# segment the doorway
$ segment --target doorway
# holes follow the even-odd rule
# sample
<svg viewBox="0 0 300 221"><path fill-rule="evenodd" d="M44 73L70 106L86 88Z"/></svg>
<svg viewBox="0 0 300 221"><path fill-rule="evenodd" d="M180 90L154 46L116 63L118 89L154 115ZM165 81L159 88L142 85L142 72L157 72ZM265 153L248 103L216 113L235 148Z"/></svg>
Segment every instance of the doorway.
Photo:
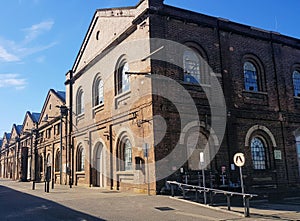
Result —
<svg viewBox="0 0 300 221"><path fill-rule="evenodd" d="M94 154L94 176L95 174L94 181L94 185L98 187L105 187L105 160L103 148L103 144L102 143L98 143L95 147Z"/></svg>

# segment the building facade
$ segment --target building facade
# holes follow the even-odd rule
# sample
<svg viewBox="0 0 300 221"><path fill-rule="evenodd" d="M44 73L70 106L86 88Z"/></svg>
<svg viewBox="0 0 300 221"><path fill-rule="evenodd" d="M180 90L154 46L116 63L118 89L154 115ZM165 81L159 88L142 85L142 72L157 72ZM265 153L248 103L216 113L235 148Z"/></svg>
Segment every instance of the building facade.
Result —
<svg viewBox="0 0 300 221"><path fill-rule="evenodd" d="M63 167L61 162L67 162L66 155L67 157L66 151L60 151L60 147L65 150L66 142L65 134L67 134L66 127L66 117L60 113L65 104L65 92L57 91L51 89L48 93L41 113L36 113L26 112L24 119L23 124L18 126L14 124L11 133L5 133L1 147L1 177L21 181L44 181L48 167L48 172L51 179L52 183L66 183L69 178L67 175L67 168L59 169Z"/></svg>
<svg viewBox="0 0 300 221"><path fill-rule="evenodd" d="M50 166L53 183L93 186L109 189L142 192L159 193L166 179L179 179L180 175L197 173L203 165L216 186L236 186L240 185L238 168L233 163L233 155L239 151L245 154L246 161L243 168L246 190L254 193L291 190L299 188L300 180L300 40L294 38L225 20L170 6L163 4L163 0L142 0L134 7L104 9L96 10L73 67L66 75L66 91L65 100L56 92L50 90L36 127L38 131L37 152L39 161L39 175L42 179L46 168ZM1 156L1 176L12 178L14 162L18 162L13 151L19 149L12 145L10 150L10 136L6 133L2 141ZM202 151L204 160L199 156ZM21 134L20 141L23 148Z"/></svg>

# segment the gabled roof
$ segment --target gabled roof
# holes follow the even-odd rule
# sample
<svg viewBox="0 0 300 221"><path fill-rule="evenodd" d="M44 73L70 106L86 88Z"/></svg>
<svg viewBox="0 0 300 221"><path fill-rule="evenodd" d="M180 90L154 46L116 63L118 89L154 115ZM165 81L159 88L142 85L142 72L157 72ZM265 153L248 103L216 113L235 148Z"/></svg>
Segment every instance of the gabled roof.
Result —
<svg viewBox="0 0 300 221"><path fill-rule="evenodd" d="M31 119L32 119L34 123L38 123L41 113L31 113L30 116L31 114Z"/></svg>
<svg viewBox="0 0 300 221"><path fill-rule="evenodd" d="M39 120L40 116L40 113L32 113L28 111L27 111L25 115L24 120L22 125L22 129L21 132L23 132L29 129L30 129L34 128L37 124ZM28 124L29 122L29 126Z"/></svg>
<svg viewBox="0 0 300 221"><path fill-rule="evenodd" d="M4 137L5 135L6 140L9 141L11 137L11 133L9 133L5 132Z"/></svg>
<svg viewBox="0 0 300 221"><path fill-rule="evenodd" d="M111 47L118 44L126 38L132 31L136 29L137 24L135 24L135 20L149 9L149 5L153 2L161 2L162 5L163 0L140 0L136 6L130 7L115 8L97 9L94 14L82 43L79 51L72 67L72 71L75 75L79 72L85 68L98 56L103 52L107 52L110 51ZM92 37L95 36L99 36L101 30L100 41L98 37Z"/></svg>
<svg viewBox="0 0 300 221"><path fill-rule="evenodd" d="M16 125L16 130L19 136L21 134L23 126L21 125Z"/></svg>
<svg viewBox="0 0 300 221"><path fill-rule="evenodd" d="M7 143L11 144L15 143L18 137L20 137L22 130L23 126L21 125L19 125L13 124L12 129L10 135L10 140L8 140L9 142Z"/></svg>
<svg viewBox="0 0 300 221"><path fill-rule="evenodd" d="M66 95L64 91L57 91L53 89L50 89L46 97L39 119L39 126L42 126L43 119L48 118L48 113L50 112L52 118L61 116L60 115L60 111L59 108L56 107L67 104L65 99Z"/></svg>
<svg viewBox="0 0 300 221"><path fill-rule="evenodd" d="M60 99L63 100L65 103L66 97L66 92L62 91L56 91L56 95L57 93L58 97L62 98Z"/></svg>
<svg viewBox="0 0 300 221"><path fill-rule="evenodd" d="M4 132L3 139L1 139L1 146L5 147L4 148L8 146L9 144L10 139L11 137L11 133Z"/></svg>

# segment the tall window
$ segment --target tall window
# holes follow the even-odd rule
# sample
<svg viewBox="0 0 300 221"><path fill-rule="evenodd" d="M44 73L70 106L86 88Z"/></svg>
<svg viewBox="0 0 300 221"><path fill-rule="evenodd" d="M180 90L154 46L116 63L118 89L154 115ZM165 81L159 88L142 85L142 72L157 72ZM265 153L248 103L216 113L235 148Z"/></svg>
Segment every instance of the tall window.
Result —
<svg viewBox="0 0 300 221"><path fill-rule="evenodd" d="M103 103L104 101L104 94L103 79L102 81L99 77L95 82L93 91L94 95L93 98L94 96L94 106L96 106Z"/></svg>
<svg viewBox="0 0 300 221"><path fill-rule="evenodd" d="M262 170L266 169L266 148L264 143L262 139L258 137L254 137L251 141L251 148L252 160L254 169L258 170Z"/></svg>
<svg viewBox="0 0 300 221"><path fill-rule="evenodd" d="M80 147L78 148L77 159L77 171L84 171L85 159L85 155L84 148Z"/></svg>
<svg viewBox="0 0 300 221"><path fill-rule="evenodd" d="M244 77L245 89L248 91L252 91L257 92L259 90L258 85L258 81L257 70L253 63L252 63L248 61L244 63Z"/></svg>
<svg viewBox="0 0 300 221"><path fill-rule="evenodd" d="M77 114L81 114L84 113L84 94L82 89L80 89L77 94L76 105L77 103Z"/></svg>
<svg viewBox="0 0 300 221"><path fill-rule="evenodd" d="M132 170L133 166L132 168L132 146L129 140L130 139L126 139L124 145L124 158L125 166L125 170Z"/></svg>
<svg viewBox="0 0 300 221"><path fill-rule="evenodd" d="M300 72L296 70L296 71L293 72L293 78L294 92L294 96L300 97Z"/></svg>
<svg viewBox="0 0 300 221"><path fill-rule="evenodd" d="M59 149L56 153L55 160L55 172L59 172L60 170L61 163L60 156L60 152Z"/></svg>
<svg viewBox="0 0 300 221"><path fill-rule="evenodd" d="M121 64L118 69L116 75L116 94L120 94L129 90L130 88L130 86L129 75L125 73L129 71L129 65L126 61L122 61Z"/></svg>
<svg viewBox="0 0 300 221"><path fill-rule="evenodd" d="M190 49L185 51L183 57L184 78L184 81L187 82L196 84L200 84L201 82L200 65L200 61L199 57L194 50Z"/></svg>

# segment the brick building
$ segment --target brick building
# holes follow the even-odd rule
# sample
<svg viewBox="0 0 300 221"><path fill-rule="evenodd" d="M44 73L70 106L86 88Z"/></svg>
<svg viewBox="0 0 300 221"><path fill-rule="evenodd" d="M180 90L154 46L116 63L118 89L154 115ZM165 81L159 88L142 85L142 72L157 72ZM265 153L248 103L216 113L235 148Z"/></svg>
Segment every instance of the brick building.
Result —
<svg viewBox="0 0 300 221"><path fill-rule="evenodd" d="M50 89L48 93L41 113L36 113L26 112L23 123L24 124L16 126L14 123L11 133L5 133L1 148L1 177L24 181L31 180L40 181L44 181L47 167L49 166L53 183L59 183L62 179L62 183L66 183L69 177L66 178L66 171L65 167L60 174L61 162L65 164L67 155L65 151L60 155L60 145L65 150L66 138L65 134L67 134L65 130L66 126L65 117L61 114L60 110L65 104L65 92L57 91ZM61 136L61 131L64 134Z"/></svg>
<svg viewBox="0 0 300 221"><path fill-rule="evenodd" d="M238 170L233 164L233 155L238 152L243 152L247 160L243 168L246 190L253 192L279 191L299 187L300 181L300 108L300 40L294 38L225 20L170 6L163 4L163 0L141 0L136 6L131 7L96 10L72 69L66 74L66 101L61 100L59 104L53 104L50 98L45 104L38 125L40 135L59 122L60 113L47 113L57 117L55 122L43 123L49 107L67 105L63 139L51 135L52 142L40 141L39 151L42 155L41 161L48 162L48 151L54 169L58 164L55 157L59 146L66 146L60 167L52 175L56 181L62 179L62 183L70 182L76 185L98 186L109 189L158 192L164 184L165 179L174 179L182 172L199 172L200 152L204 152L205 169L216 175L213 181L220 185L219 176L226 177L225 182L228 186L239 183ZM216 96L215 78L220 86L224 98ZM2 141L2 151L7 142L7 134ZM187 106L189 97L196 109ZM213 116L216 109L222 109L219 116ZM218 100L222 105L222 98L227 106L218 105ZM223 126L225 134L221 135Z"/></svg>
<svg viewBox="0 0 300 221"><path fill-rule="evenodd" d="M101 185L113 188L130 187L136 189L146 189L142 184L134 185L136 179L145 179L145 174L137 164L146 160L142 153L143 144L134 139L146 130L151 148L149 154L149 163L155 162L163 158L173 150L182 135L182 131L178 130L179 114L167 100L155 95L151 95L145 99L135 99L143 94L140 90L150 91L155 89L155 80L137 73L147 73L163 75L173 79L184 87L191 95L197 106L200 120L197 129L190 128L185 132L181 148L188 153L188 141L199 138L195 151L183 166L184 170L198 170L199 160L198 153L207 145L221 145L220 149L207 168L216 172L226 172L227 179L237 180L238 170L232 166L235 152L245 152L246 160L244 175L247 188L252 191L272 188L276 189L288 186L299 186L299 159L297 151L297 145L299 121L299 40L276 33L270 32L166 5L160 0L140 1L136 7L97 10L94 16L72 70L67 74L67 96L72 101L71 105L75 113L72 119L77 126L73 134L74 148L75 154L83 150L89 162L95 162L97 149L100 145L110 157L104 157L106 168L110 168L108 176L112 176ZM182 53L181 68L149 58L133 62L127 60L134 57L128 49L115 47L123 44L128 45L133 41L139 39L148 39L148 44L143 50L150 54L159 48L150 38L165 39L181 43L190 49ZM226 132L223 140L217 140L211 144L208 138L214 128L210 128L211 110L203 87L209 87L211 77L205 68L201 70L202 59L209 64L222 86L227 108L226 113L227 121ZM85 165L84 172L74 174L75 183L96 184L93 163ZM165 136L158 144L160 123L152 118L158 115L164 116L167 127ZM151 168L149 175L156 177L162 168L157 165ZM151 191L159 190L161 185L160 181L151 183ZM179 52L174 49L165 50L166 56L171 56ZM167 169L177 171L179 168L167 163ZM130 159L126 159L128 149L126 142L130 147ZM125 122L131 122L128 130L124 129ZM123 166L118 164L120 159L124 159ZM116 51L112 56L109 50ZM195 65L192 71L189 65ZM135 135L131 137L128 131Z"/></svg>

